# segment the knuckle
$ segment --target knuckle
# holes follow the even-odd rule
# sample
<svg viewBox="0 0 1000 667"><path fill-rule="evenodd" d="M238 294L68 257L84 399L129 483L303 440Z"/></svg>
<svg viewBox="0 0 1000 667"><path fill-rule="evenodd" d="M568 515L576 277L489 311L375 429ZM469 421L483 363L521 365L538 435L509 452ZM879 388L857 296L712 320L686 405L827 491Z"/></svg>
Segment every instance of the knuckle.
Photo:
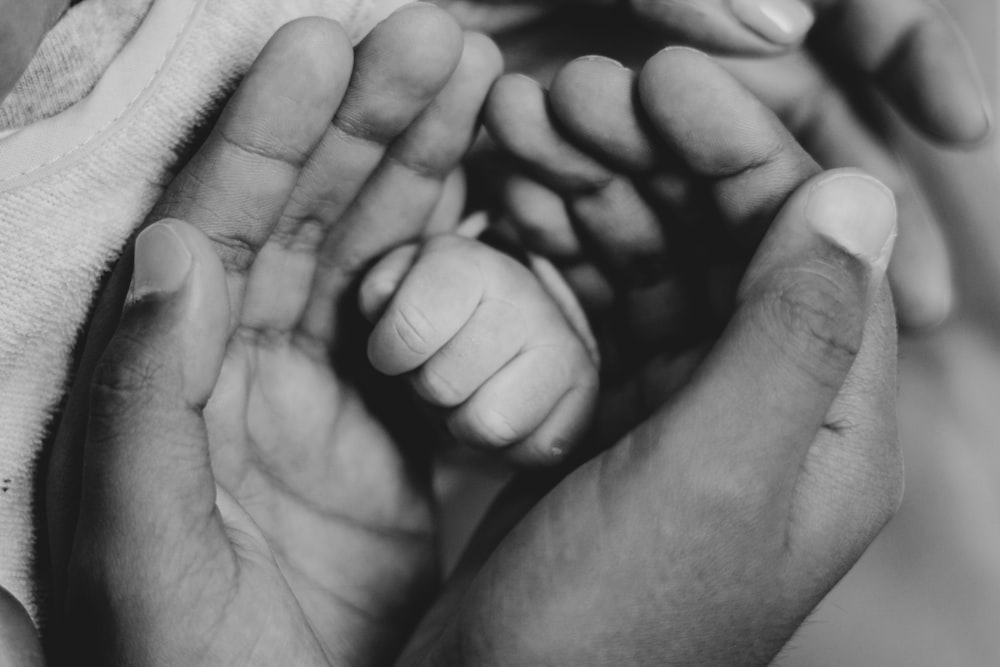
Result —
<svg viewBox="0 0 1000 667"><path fill-rule="evenodd" d="M435 332L432 322L415 304L409 303L396 304L392 325L395 336L406 349L416 355L427 355L431 350L431 341Z"/></svg>
<svg viewBox="0 0 1000 667"><path fill-rule="evenodd" d="M450 133L443 123L438 123L441 136L437 137L440 141L414 146L406 142L398 144L393 144L385 156L386 161L399 167L420 179L438 183L442 183L452 171L460 156L456 154L455 147L446 140L454 138L454 127ZM460 149L465 147L463 142L458 142Z"/></svg>
<svg viewBox="0 0 1000 667"><path fill-rule="evenodd" d="M437 364L428 363L417 372L413 379L414 387L419 395L432 404L441 407L454 407L460 405L467 396Z"/></svg>
<svg viewBox="0 0 1000 667"><path fill-rule="evenodd" d="M521 435L507 416L502 412L492 407L480 407L468 413L467 426L467 435L476 443L493 448L501 448L509 446L521 439Z"/></svg>
<svg viewBox="0 0 1000 667"><path fill-rule="evenodd" d="M248 235L235 230L231 230L225 233L213 232L209 231L208 235L227 273L245 274L249 271L255 260L258 252L258 244Z"/></svg>
<svg viewBox="0 0 1000 667"><path fill-rule="evenodd" d="M774 286L768 290L761 300L765 320L772 329L772 333L784 356L820 383L827 384L832 371L841 372L850 367L860 347L864 322L864 297L854 280L845 281L846 272L832 265L818 265L806 270L790 271Z"/></svg>

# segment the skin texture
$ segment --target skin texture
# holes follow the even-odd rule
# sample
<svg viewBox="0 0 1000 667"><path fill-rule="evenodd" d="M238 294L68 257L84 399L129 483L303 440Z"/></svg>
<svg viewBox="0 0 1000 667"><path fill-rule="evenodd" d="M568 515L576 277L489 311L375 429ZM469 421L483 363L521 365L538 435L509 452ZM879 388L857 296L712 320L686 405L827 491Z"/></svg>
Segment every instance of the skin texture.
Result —
<svg viewBox="0 0 1000 667"><path fill-rule="evenodd" d="M830 293L845 265L821 249L808 227L811 198L844 173L815 177L816 168L760 106L703 56L689 51L668 51L653 58L638 75L637 90L626 88L620 95L586 95L588 105L641 104L654 136L670 148L661 161L686 166L691 182L709 185L720 217L749 224L753 215L775 219L737 295L735 313L712 352L687 383L617 444L557 484L498 544L488 522L407 655L420 664L767 664L827 586L856 556L897 504L901 471L892 423L892 327L884 302L874 309L858 356L826 366L861 329L851 331L857 291ZM504 79L495 86L485 115L497 141L531 125L524 117L510 117L504 87L524 81ZM868 377L848 377L832 407L816 400L814 381L836 394L842 386L821 379L841 362ZM778 453L783 428L800 419L800 457ZM516 487L497 507L493 519L509 526L516 513ZM810 313L771 314L770 295L783 304L822 304ZM518 98L525 109L552 109L565 128L567 119L555 102L558 76L547 105L537 106ZM880 274L875 269L853 287L871 299ZM532 132L523 145L537 148L536 175L550 151ZM789 358L781 361L754 345L756 325L767 347L777 344ZM578 63L595 82L604 81L603 63ZM565 149L557 161L578 177L589 164L571 164ZM804 421L817 408L824 416L819 436ZM825 339L798 348L795 332ZM608 131L608 149L629 135ZM758 413L771 415L745 424L738 415ZM602 186L586 183L587 196L600 196ZM787 402L792 387L811 396ZM601 249L629 251L629 245L609 243ZM868 358L865 345L881 350ZM607 221L621 232L622 221ZM846 319L832 313L844 307Z"/></svg>
<svg viewBox="0 0 1000 667"><path fill-rule="evenodd" d="M702 55L684 51L659 54L640 73L641 104L657 120L653 130L693 172L692 180L712 185L731 216L749 209L774 222L741 287L733 318L693 380L613 447L567 476L510 532L491 522L399 661L403 664L577 664L638 663L766 664L818 600L862 551L898 503L900 471L893 415L895 347L891 306L881 284L896 213L885 188L855 173L822 174L767 112ZM137 241L134 293L94 375L85 443L84 490L70 573L69 609L94 620L79 632L113 661L248 664L351 662L384 665L402 637L387 630L345 658L337 642L358 640L358 624L337 622L337 605L316 609L282 559L318 549L329 560L347 551L363 554L353 565L340 559L326 573L349 572L362 600L412 592L384 579L414 565L414 552L402 541L371 545L365 530L328 545L314 523L307 539L285 543L258 505L267 495L243 495L225 479L225 451L214 429L237 337L230 338L234 302L253 303L253 272L265 251L250 256L250 281L243 285L220 249L218 226L173 221L150 229ZM411 488L406 477L389 478L378 440L344 440L352 431L323 443L334 454L346 442L364 442L349 462L381 471L383 478L356 483L358 469L337 465L324 470L324 485L344 501L338 512L371 512L383 494L399 498ZM838 207L818 204L831 186L870 199L869 221L884 237L862 247L844 236ZM741 144L708 140L737 117L751 138ZM368 248L377 227L362 235L336 234L336 249ZM219 124L239 138L239 95ZM270 460L277 466L293 465L299 455L286 443ZM276 57L285 38L297 46L306 37L295 28L268 47ZM289 507L283 525L310 519L310 507ZM161 267L150 259L172 255L188 259ZM733 102L727 106L707 104L712 90ZM213 190L203 188L192 200L203 206ZM265 83L260 75L247 78L243 91ZM297 399L295 419L310 415Z"/></svg>
<svg viewBox="0 0 1000 667"><path fill-rule="evenodd" d="M962 96L960 95L956 97L954 96L947 97L947 99L957 99L961 100ZM30 5L33 6L40 6L40 2L36 5ZM4 13L4 17L11 14ZM17 59L12 59L11 62L13 62ZM950 53L953 51L947 51ZM961 79L961 77L958 78Z"/></svg>
<svg viewBox="0 0 1000 667"><path fill-rule="evenodd" d="M446 426L459 442L490 450L505 450L505 456L519 463L551 466L563 461L589 428L598 385L596 362L560 309L527 267L486 245L453 234L436 237L421 247L405 246L390 253L369 272L360 288L360 309L375 327L368 342L368 356L375 368L390 376L405 375L419 397L432 407L444 409Z"/></svg>
<svg viewBox="0 0 1000 667"><path fill-rule="evenodd" d="M1000 613L1000 534L998 530L998 479L996 391L1000 390L1000 306L995 287L1000 271L1000 242L996 225L998 169L996 140L977 152L957 156L926 146L895 126L894 134L916 168L921 185L939 216L951 221L946 239L961 262L956 263L957 309L953 321L935 334L904 339L901 349L900 429L907 463L906 498L898 515L858 565L817 612L816 623L804 627L784 658L784 664L820 666L847 664L990 665L1000 653L1000 640L991 621ZM982 39L979 50L985 72L996 73L996 5L966 5L963 14Z"/></svg>
<svg viewBox="0 0 1000 667"><path fill-rule="evenodd" d="M394 402L359 354L339 352L365 337L366 326L354 309L356 282L374 259L394 246L420 238L445 191L445 181L471 142L479 108L501 65L496 49L482 35L464 35L445 13L425 5L402 9L374 30L352 53L347 38L334 23L309 19L291 24L275 35L199 152L175 180L156 209L154 219L180 216L201 229L195 257L221 256L223 267L207 269L205 303L219 305L198 329L196 369L220 374L195 388L202 411L171 413L127 423L116 420L142 405L144 392L158 390L143 369L143 356L158 349L118 342L95 369L115 325L130 265L124 264L97 313L75 394L61 428L50 474L50 528L57 590L65 590L72 641L58 642L115 664L159 659L186 664L244 662L251 652L266 662L285 646L294 665L319 661L383 663L393 655L437 580L434 527L418 430L397 442L362 395L373 382L386 408L397 411L393 425L403 429L407 402ZM211 451L196 450L184 464L166 451L161 459L117 458L113 447L80 448L85 436L109 446L145 423L179 434L208 433ZM212 457L200 478L218 481L192 494L153 480ZM158 487L118 523L105 512L148 484ZM163 506L164 522L150 520L139 534L133 532L143 511ZM134 564L119 570L110 589L101 585L115 561ZM125 595L137 580L149 581L148 595ZM219 295L212 275L224 275L226 289ZM249 636L261 638L256 650L246 644ZM106 406L88 416L87 406ZM79 505L79 518L66 513Z"/></svg>
<svg viewBox="0 0 1000 667"><path fill-rule="evenodd" d="M726 1L686 2L631 2L628 9L574 5L497 36L513 70L529 72L545 83L566 61L590 53L606 54L634 68L659 49L671 43L687 43L729 56L754 57L726 59L728 68L788 124L799 141L824 168L859 167L879 177L895 191L901 207L901 238L890 278L903 326L914 329L932 328L946 319L954 304L951 260L940 229L943 223L928 206L895 142L885 139L886 116L899 111L913 127L939 143L962 149L986 138L991 124L990 102L964 39L952 20L936 3L923 0L820 0L808 3L817 18L806 45L769 43L737 22ZM479 3L473 18L490 12Z"/></svg>

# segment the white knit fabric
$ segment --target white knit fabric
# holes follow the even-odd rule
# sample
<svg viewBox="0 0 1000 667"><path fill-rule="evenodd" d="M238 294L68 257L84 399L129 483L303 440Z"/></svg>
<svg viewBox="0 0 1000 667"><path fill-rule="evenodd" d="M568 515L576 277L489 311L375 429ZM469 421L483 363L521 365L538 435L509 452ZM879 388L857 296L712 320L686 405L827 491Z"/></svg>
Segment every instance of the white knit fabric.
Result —
<svg viewBox="0 0 1000 667"><path fill-rule="evenodd" d="M319 15L339 20L355 38L360 38L394 3L375 4L374 0L155 0L144 22L110 63L110 69L85 101L0 141L0 279L5 295L0 301L0 584L16 595L37 618L39 589L32 576L36 531L33 502L37 487L37 458L53 413L64 392L72 346L85 319L100 278L161 193L182 148L194 130L215 112L272 34L283 23L302 16ZM140 55L155 66L137 91L130 91L138 70L122 60ZM146 24L163 20L164 28Z"/></svg>

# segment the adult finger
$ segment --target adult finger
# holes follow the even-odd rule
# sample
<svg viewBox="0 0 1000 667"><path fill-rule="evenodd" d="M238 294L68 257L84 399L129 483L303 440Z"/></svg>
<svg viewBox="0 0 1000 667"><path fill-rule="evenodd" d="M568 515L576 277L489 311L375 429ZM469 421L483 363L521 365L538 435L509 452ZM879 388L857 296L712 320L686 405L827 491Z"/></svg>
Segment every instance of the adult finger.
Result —
<svg viewBox="0 0 1000 667"><path fill-rule="evenodd" d="M120 323L96 370L90 394L90 415L86 438L80 528L88 537L77 541L76 550L102 564L140 559L145 567L163 557L165 545L178 549L190 531L204 531L215 511L215 484L209 461L208 439L202 412L214 388L221 367L229 331L229 304L224 270L207 237L185 222L167 221L150 226L136 240L135 267L129 300Z"/></svg>
<svg viewBox="0 0 1000 667"><path fill-rule="evenodd" d="M903 489L903 469L895 416L895 403L897 390L895 321L890 298L884 293L877 300L865 327L862 345L852 368L825 419L824 425L805 458L792 501L789 537L790 549L796 556L788 560L790 576L797 577L803 588L812 585L819 595L825 594L847 571L867 548L899 507ZM827 563L826 575L818 578L814 563Z"/></svg>
<svg viewBox="0 0 1000 667"><path fill-rule="evenodd" d="M699 418L711 423L730 424L735 405L745 414L781 415L756 424L752 434L705 452L706 457L730 458L732 471L747 463L746 473L772 490L776 479L794 479L787 466L801 460L823 423L851 368L860 345L868 310L886 271L896 234L896 211L891 191L870 177L851 171L838 171L814 178L794 195L782 211L743 280L736 315L685 396L685 401L699 406Z"/></svg>
<svg viewBox="0 0 1000 667"><path fill-rule="evenodd" d="M491 41L482 35L466 34L451 52L439 53L438 58L449 57L450 67L439 80L443 86L417 119L386 150L385 157L366 184L324 240L310 302L307 306L300 329L314 339L332 341L336 316L334 307L348 290L353 289L360 274L385 252L421 237L441 198L446 180L471 146L478 131L479 112L490 86L502 68L500 53ZM427 11L428 18L442 23L447 17ZM423 33L416 33L413 38L426 39ZM442 52L447 41L438 45Z"/></svg>
<svg viewBox="0 0 1000 667"><path fill-rule="evenodd" d="M888 273L901 323L910 328L926 328L941 323L951 311L955 298L949 253L938 221L909 175L906 167L890 148L885 139L872 129L873 119L862 119L844 92L817 63L806 54L794 54L778 59L768 60L726 59L723 65L780 116L804 146L824 168L857 167L877 177L894 191L899 208L900 234ZM856 97L866 95L868 87L862 84L852 91ZM872 113L877 108L869 104Z"/></svg>
<svg viewBox="0 0 1000 667"><path fill-rule="evenodd" d="M242 291L245 272L281 210L297 178L295 163L309 153L311 142L324 134L346 84L352 62L349 40L334 22L316 19L293 22L280 30L269 42L237 91L207 142L168 188L148 220L175 217L191 222L208 233L227 266L232 297L237 298ZM72 541L81 491L82 441L87 422L90 382L97 360L114 333L129 284L131 265L128 251L111 276L94 311L74 385L55 442L47 476L47 514L56 604L64 586L64 576ZM317 53L336 54L330 63L317 57Z"/></svg>
<svg viewBox="0 0 1000 667"><path fill-rule="evenodd" d="M502 78L494 87L485 114L485 123L495 140L531 173L564 199L574 228L559 230L559 218L548 221L549 237L566 237L568 232L577 231L611 273L624 279L644 283L658 278L664 269L667 240L661 223L629 177L611 171L585 152L586 142L575 142L564 132L545 91L535 82L522 76L513 75ZM613 103L620 99L621 87L600 89L601 96L587 99L587 103L597 105L609 116L628 115L633 109L616 107ZM585 63L599 63L624 73L628 70L590 58ZM627 87L624 93L626 100L632 96Z"/></svg>
<svg viewBox="0 0 1000 667"><path fill-rule="evenodd" d="M947 12L933 0L714 0L698 3L652 0L632 0L632 8L641 16L662 25L697 46L719 52L758 54L798 44L812 27L832 48L833 56L883 89L902 113L921 130L947 142L974 142L985 138L991 123L988 98L965 41Z"/></svg>
<svg viewBox="0 0 1000 667"><path fill-rule="evenodd" d="M185 220L203 230L213 240L229 276L234 319L239 315L247 274L289 200L302 168L324 135L342 99L351 73L352 55L349 39L337 23L323 19L302 19L283 26L269 41L221 116L205 144L171 184L151 214L149 219L176 218Z"/></svg>
<svg viewBox="0 0 1000 667"><path fill-rule="evenodd" d="M638 97L654 133L694 175L711 182L712 196L725 222L756 244L790 194L805 180L820 171L812 159L795 141L773 113L714 61L703 54L687 48L668 48L650 59L640 72L638 79Z"/></svg>
<svg viewBox="0 0 1000 667"><path fill-rule="evenodd" d="M461 47L461 34L453 20L441 11L422 3L407 4L377 25L356 47L349 86L320 143L307 161L281 218L256 261L248 285L249 298L240 322L248 329L294 332L306 313L319 311L312 319L322 324L317 331L308 331L310 342L318 342L321 349L328 343L325 333L333 328L340 303L327 293L310 300L318 274L324 272L325 259L319 249L373 178L396 141L421 117L453 74ZM405 180L392 191L396 198L410 200Z"/></svg>
<svg viewBox="0 0 1000 667"><path fill-rule="evenodd" d="M505 538L461 598L461 611L448 622L431 615L440 632L412 651L415 665L454 659L456 650L477 664L623 664L767 664L818 600L817 583L796 590L783 579L789 524L802 464L854 362L869 307L886 266L896 215L889 191L871 178L852 173L833 173L809 181L785 206L747 276L741 303L731 325L688 389L613 449L566 478ZM812 573L826 585L827 560Z"/></svg>
<svg viewBox="0 0 1000 667"><path fill-rule="evenodd" d="M829 3L824 0L810 0L826 16L820 36L833 57L876 83L890 98L895 106L912 124L932 137L948 142L968 143L983 140L991 128L991 105L967 43L947 11L934 0L845 0Z"/></svg>

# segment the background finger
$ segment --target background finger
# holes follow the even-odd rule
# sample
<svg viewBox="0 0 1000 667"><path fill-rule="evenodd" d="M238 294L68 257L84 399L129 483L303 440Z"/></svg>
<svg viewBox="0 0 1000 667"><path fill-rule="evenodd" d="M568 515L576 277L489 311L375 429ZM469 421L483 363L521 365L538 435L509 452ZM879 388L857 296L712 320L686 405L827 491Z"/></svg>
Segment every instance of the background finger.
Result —
<svg viewBox="0 0 1000 667"><path fill-rule="evenodd" d="M879 104L853 106L845 93L814 60L803 53L771 61L727 60L723 64L778 114L808 150L824 168L856 167L874 175L894 191L898 203L900 232L889 273L900 320L904 326L917 329L931 327L944 321L954 305L954 290L949 253L939 223L902 162L889 147L883 133L871 124L880 125L877 118L862 119L858 110L866 110L881 118ZM855 103L871 96L863 83L851 89Z"/></svg>

